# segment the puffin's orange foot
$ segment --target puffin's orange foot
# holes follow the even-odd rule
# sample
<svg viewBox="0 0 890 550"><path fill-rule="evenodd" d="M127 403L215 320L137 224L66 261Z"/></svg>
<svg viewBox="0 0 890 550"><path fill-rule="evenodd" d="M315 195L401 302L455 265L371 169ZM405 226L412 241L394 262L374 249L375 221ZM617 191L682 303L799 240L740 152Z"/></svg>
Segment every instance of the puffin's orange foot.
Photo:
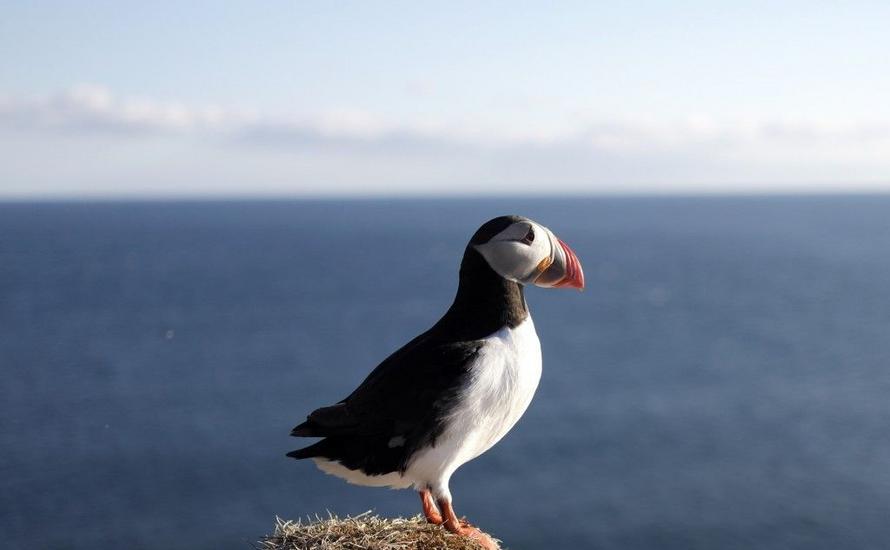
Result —
<svg viewBox="0 0 890 550"><path fill-rule="evenodd" d="M470 524L465 518L458 518L454 512L453 508L449 499L438 499L437 504L442 516L444 519L443 526L450 532L476 540L486 550L500 550L498 544L489 536Z"/></svg>
<svg viewBox="0 0 890 550"><path fill-rule="evenodd" d="M427 522L431 524L437 525L441 525L445 522L442 517L439 513L435 512L430 513L425 515Z"/></svg>
<svg viewBox="0 0 890 550"><path fill-rule="evenodd" d="M481 546L487 550L500 550L499 545L488 535L475 527L469 526L461 526L456 533L473 539L480 543Z"/></svg>
<svg viewBox="0 0 890 550"><path fill-rule="evenodd" d="M429 490L424 490L419 492L422 501L423 511L425 517L429 523L436 525L441 525L445 521L439 512L433 500Z"/></svg>

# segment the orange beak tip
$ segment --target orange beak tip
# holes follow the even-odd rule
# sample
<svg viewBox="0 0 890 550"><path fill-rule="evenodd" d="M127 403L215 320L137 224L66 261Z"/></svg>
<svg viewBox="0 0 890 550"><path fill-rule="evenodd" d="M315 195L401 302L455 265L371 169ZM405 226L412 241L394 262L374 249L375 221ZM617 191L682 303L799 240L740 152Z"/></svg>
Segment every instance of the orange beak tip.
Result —
<svg viewBox="0 0 890 550"><path fill-rule="evenodd" d="M579 259L572 249L561 239L557 238L559 244L562 248L566 259L566 270L565 279L555 286L566 286L575 288L582 292L585 286L584 272Z"/></svg>

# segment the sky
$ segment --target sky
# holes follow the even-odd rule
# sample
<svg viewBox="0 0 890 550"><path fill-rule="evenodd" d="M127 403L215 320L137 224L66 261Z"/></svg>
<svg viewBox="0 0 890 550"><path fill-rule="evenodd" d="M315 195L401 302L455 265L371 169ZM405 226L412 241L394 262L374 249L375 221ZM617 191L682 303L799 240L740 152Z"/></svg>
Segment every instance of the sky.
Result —
<svg viewBox="0 0 890 550"><path fill-rule="evenodd" d="M489 2L117 2L2 2L0 10L0 198L272 196L489 195L890 191L890 3L861 1Z"/></svg>

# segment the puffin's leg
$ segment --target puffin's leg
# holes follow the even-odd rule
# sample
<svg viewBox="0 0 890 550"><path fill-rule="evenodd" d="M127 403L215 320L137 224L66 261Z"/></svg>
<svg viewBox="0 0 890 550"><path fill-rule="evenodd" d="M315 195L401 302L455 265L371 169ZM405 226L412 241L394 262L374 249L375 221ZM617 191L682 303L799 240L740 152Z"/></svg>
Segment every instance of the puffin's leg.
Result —
<svg viewBox="0 0 890 550"><path fill-rule="evenodd" d="M437 502L442 514L444 521L443 525L450 532L475 539L487 550L499 550L497 543L487 535L464 520L460 520L456 515L452 507L449 499L440 498Z"/></svg>
<svg viewBox="0 0 890 550"><path fill-rule="evenodd" d="M444 521L436 506L432 497L431 491L427 488L419 492L422 502L423 512L428 522L437 525L441 525Z"/></svg>

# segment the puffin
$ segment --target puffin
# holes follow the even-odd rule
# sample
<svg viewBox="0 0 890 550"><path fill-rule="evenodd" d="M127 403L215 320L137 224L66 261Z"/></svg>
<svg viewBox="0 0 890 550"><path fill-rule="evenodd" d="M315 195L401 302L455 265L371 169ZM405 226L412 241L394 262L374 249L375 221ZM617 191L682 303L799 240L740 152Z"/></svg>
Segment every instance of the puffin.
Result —
<svg viewBox="0 0 890 550"><path fill-rule="evenodd" d="M451 532L476 539L486 550L498 548L490 537L454 513L449 478L461 466L491 448L516 424L531 402L542 373L541 347L524 295L525 286L584 289L584 275L580 261L570 247L546 227L526 217L511 215L491 219L476 230L466 247L460 264L458 289L452 304L438 322L384 359L349 396L335 404L318 408L292 430L291 436L323 439L286 455L291 458L313 460L319 469L354 484L399 489L412 488L419 493L425 519Z"/></svg>

